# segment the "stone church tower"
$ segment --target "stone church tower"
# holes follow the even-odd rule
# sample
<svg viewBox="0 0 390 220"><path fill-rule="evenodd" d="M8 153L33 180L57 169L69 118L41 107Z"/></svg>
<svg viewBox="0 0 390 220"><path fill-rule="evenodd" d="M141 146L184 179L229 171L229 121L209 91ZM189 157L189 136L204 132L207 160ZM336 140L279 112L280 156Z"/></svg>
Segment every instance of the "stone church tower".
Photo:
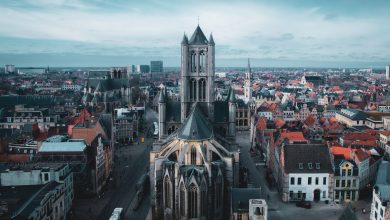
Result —
<svg viewBox="0 0 390 220"><path fill-rule="evenodd" d="M169 99L167 94L164 90L160 91L158 108L159 112L159 140L154 142L153 149L150 153L150 166L151 202L153 219L173 220L178 219L182 220L193 219L205 220L210 219L228 219L230 215L230 192L232 187L238 187L239 173L239 153L235 138L236 100L232 88L226 101L214 101L214 82L215 62L214 41L212 36L207 40L199 25L190 39L185 34L181 44L181 68L181 102L175 102Z"/></svg>
<svg viewBox="0 0 390 220"><path fill-rule="evenodd" d="M184 35L181 45L181 122L185 120L189 113L192 105L196 102L204 103L207 108L208 118L213 119L214 117L214 89L215 67L215 45L212 34L210 36L208 41L207 39L199 26L198 26L189 41L186 35Z"/></svg>

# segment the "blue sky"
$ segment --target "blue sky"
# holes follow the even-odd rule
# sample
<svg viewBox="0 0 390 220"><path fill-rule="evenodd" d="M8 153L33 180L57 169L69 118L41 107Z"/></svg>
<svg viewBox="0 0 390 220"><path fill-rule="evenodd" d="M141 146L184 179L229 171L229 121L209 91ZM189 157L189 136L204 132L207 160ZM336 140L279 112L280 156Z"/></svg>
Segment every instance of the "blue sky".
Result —
<svg viewBox="0 0 390 220"><path fill-rule="evenodd" d="M254 66L356 67L382 67L390 62L390 12L390 1L382 0L293 0L244 1L214 0L183 1L175 0L142 0L137 1L120 0L0 0L0 65L11 63L22 66L122 66L130 64L147 63L153 59L162 59L166 66L179 66L180 42L184 31L190 36L197 25L198 15L200 25L207 36L212 32L216 43L216 66L245 66L245 60L250 57Z"/></svg>

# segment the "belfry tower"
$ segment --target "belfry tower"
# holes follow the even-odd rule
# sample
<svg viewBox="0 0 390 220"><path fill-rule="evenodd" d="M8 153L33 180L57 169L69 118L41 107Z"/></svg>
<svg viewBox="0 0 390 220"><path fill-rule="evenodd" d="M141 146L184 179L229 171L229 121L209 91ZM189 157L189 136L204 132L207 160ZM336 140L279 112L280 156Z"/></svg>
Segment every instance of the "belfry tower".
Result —
<svg viewBox="0 0 390 220"><path fill-rule="evenodd" d="M247 102L251 101L252 97L252 85L251 80L252 76L250 64L250 60L248 59L247 69L245 75L244 90L245 102Z"/></svg>
<svg viewBox="0 0 390 220"><path fill-rule="evenodd" d="M215 44L211 33L208 41L201 29L198 25L189 41L185 33L181 45L181 122L183 122L188 116L192 106L195 103L200 103L201 106L207 108L207 116L210 120L214 120L214 89L215 67Z"/></svg>

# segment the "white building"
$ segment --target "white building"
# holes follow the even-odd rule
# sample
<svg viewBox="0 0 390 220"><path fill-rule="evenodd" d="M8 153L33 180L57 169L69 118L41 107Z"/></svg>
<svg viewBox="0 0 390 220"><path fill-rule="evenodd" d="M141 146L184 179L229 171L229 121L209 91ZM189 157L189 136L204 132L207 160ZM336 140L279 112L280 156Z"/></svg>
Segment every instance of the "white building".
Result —
<svg viewBox="0 0 390 220"><path fill-rule="evenodd" d="M12 186L35 185L43 185L53 181L64 184L65 189L64 202L65 211L67 212L70 210L74 196L73 191L73 174L68 164L60 163L37 163L31 164L20 165L14 168L8 169L0 173L1 186Z"/></svg>
<svg viewBox="0 0 390 220"><path fill-rule="evenodd" d="M330 201L333 197L333 179L334 175L328 147L326 144L292 144L283 146L282 161L284 160L284 164L279 181L282 186L282 197L283 201L299 201L303 200L308 201Z"/></svg>
<svg viewBox="0 0 390 220"><path fill-rule="evenodd" d="M389 80L390 78L390 65L386 66L386 80Z"/></svg>
<svg viewBox="0 0 390 220"><path fill-rule="evenodd" d="M373 192L373 199L371 205L371 207L370 220L383 220L390 219L390 193L389 195L390 187L390 163L387 161L383 161L380 165L378 171L378 173Z"/></svg>
<svg viewBox="0 0 390 220"><path fill-rule="evenodd" d="M82 87L81 85L73 84L63 84L61 87L62 90L68 90L79 91L83 88Z"/></svg>

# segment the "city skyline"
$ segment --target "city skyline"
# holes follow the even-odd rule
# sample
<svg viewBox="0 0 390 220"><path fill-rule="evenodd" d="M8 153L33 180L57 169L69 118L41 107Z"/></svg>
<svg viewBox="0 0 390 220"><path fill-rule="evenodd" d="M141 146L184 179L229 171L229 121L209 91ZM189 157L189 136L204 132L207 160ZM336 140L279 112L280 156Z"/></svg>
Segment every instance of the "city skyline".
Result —
<svg viewBox="0 0 390 220"><path fill-rule="evenodd" d="M314 2L301 0L292 2L284 1L245 1L241 3L217 1L209 2L205 1L189 2L170 1L166 3L155 1L118 1L111 3L95 0L89 1L77 0L35 1L25 0L16 2L5 0L0 7L1 14L5 15L0 22L0 26L5 27L0 30L0 55L1 65L9 63L22 66L121 66L130 64L147 63L151 60L163 60L165 66L179 67L180 42L183 35L178 30L184 30L189 36L198 22L208 37L212 30L216 44L216 66L221 67L245 66L245 60L250 57L254 66L265 67L383 67L389 63L387 59L390 55L390 41L385 35L390 29L386 23L390 18L386 10L389 3L385 1L376 1L368 3L361 1Z"/></svg>

